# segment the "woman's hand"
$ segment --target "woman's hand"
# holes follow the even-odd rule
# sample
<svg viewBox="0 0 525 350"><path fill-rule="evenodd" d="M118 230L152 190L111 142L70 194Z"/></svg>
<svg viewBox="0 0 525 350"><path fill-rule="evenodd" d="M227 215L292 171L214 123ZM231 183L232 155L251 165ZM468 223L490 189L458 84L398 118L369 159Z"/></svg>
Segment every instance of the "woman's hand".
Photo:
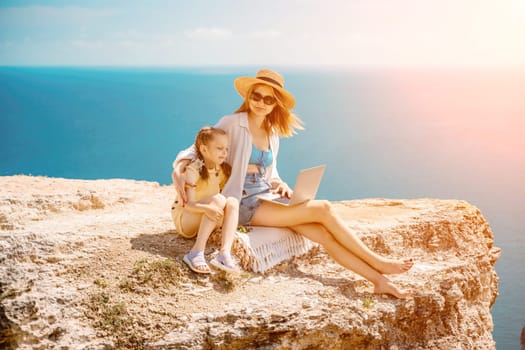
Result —
<svg viewBox="0 0 525 350"><path fill-rule="evenodd" d="M275 193L279 194L283 197L291 198L291 196L293 192L290 188L286 183L281 181L282 182L279 182L273 190L272 192Z"/></svg>
<svg viewBox="0 0 525 350"><path fill-rule="evenodd" d="M172 173L172 179L177 193L182 202L183 207L188 201L185 185L186 185L185 177L184 173L186 168L190 161L188 160L180 160L176 165Z"/></svg>

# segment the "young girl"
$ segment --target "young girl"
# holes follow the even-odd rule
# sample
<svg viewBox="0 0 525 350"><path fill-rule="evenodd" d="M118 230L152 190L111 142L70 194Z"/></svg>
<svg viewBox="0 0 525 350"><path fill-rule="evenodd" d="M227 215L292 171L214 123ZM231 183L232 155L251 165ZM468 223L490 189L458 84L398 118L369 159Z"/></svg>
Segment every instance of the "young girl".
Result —
<svg viewBox="0 0 525 350"><path fill-rule="evenodd" d="M207 240L215 228L222 226L222 244L221 249L217 257L211 261L214 266L228 272L238 272L239 270L230 253L238 220L238 200L233 197L225 198L220 192L231 173L231 166L225 162L228 150L228 139L226 133L221 129L210 127L204 127L198 133L195 140L196 157L190 162L185 171L186 198L177 197L172 210L172 216L179 234L187 238L191 238L197 235L195 243L189 253L184 256L183 261L196 273L210 273L211 271L204 257L204 251Z"/></svg>

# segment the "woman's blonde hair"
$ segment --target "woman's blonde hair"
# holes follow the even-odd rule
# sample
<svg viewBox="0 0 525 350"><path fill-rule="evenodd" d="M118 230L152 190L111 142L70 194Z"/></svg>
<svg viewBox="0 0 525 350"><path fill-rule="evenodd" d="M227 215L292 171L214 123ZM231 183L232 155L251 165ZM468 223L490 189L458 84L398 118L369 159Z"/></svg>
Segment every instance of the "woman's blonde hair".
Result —
<svg viewBox="0 0 525 350"><path fill-rule="evenodd" d="M296 132L296 130L302 130L304 129L302 120L297 116L284 107L282 101L283 99L279 91L268 85L264 84L253 84L248 90L244 101L235 113L245 112L249 112L249 100L251 95L255 88L262 85L269 86L272 90L277 101L272 111L267 116L264 121L264 126L267 132L271 134L272 129L277 132L279 136L286 137L293 136Z"/></svg>
<svg viewBox="0 0 525 350"><path fill-rule="evenodd" d="M225 131L221 129L208 126L206 126L200 129L195 139L195 146L197 158L204 162L203 156L200 150L200 145L208 145L211 140L217 135L227 135ZM221 165L222 170L228 179L231 174L231 167L228 163L224 162ZM203 162L203 164L200 169L200 175L202 179L206 180L210 177L207 169Z"/></svg>

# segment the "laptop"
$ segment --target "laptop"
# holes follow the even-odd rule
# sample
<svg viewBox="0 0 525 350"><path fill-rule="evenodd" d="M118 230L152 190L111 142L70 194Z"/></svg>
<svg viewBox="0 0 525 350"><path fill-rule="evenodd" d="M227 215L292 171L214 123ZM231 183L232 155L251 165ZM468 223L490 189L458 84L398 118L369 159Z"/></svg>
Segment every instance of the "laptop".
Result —
<svg viewBox="0 0 525 350"><path fill-rule="evenodd" d="M278 194L271 193L266 196L260 196L259 198L263 200L286 206L292 206L303 203L309 200L315 199L315 197L322 179L326 165L321 165L315 167L301 170L297 177L291 198L282 197Z"/></svg>

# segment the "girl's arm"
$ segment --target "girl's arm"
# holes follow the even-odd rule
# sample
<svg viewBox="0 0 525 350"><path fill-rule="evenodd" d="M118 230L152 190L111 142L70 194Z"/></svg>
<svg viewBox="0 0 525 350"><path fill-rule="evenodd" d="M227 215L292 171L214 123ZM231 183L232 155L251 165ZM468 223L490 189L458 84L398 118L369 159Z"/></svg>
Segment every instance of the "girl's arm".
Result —
<svg viewBox="0 0 525 350"><path fill-rule="evenodd" d="M220 222L224 214L224 210L215 206L216 205L202 203L198 202L190 201L185 205L184 209L197 214L202 214L206 216L211 220L215 222Z"/></svg>
<svg viewBox="0 0 525 350"><path fill-rule="evenodd" d="M213 221L218 222L222 219L223 213L223 208L218 208L214 205L202 203L196 200L196 184L200 177L198 166L194 163L192 163L186 167L185 175L186 191L188 198L188 200L184 207L186 211L187 210L194 213L201 213L205 215Z"/></svg>

